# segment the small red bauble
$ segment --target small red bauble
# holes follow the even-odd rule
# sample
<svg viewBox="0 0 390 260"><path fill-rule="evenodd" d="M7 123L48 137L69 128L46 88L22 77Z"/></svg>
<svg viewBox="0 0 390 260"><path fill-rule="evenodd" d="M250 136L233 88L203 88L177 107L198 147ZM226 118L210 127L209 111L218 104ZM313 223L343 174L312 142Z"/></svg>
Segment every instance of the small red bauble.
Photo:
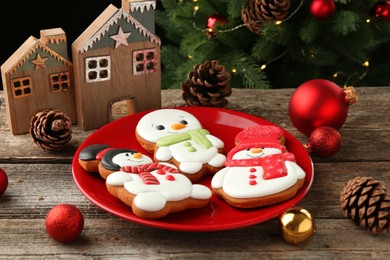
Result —
<svg viewBox="0 0 390 260"><path fill-rule="evenodd" d="M207 34L209 38L213 37L215 33L214 30L217 25L223 26L227 24L227 20L224 16L217 14L210 16L207 20L206 29L207 27Z"/></svg>
<svg viewBox="0 0 390 260"><path fill-rule="evenodd" d="M335 129L331 127L325 126L321 126L316 129L311 133L308 144L305 145L308 152L325 158L333 155L340 150L341 142L341 136L339 132Z"/></svg>
<svg viewBox="0 0 390 260"><path fill-rule="evenodd" d="M5 171L0 168L0 197L5 192L8 186L8 178L5 172Z"/></svg>
<svg viewBox="0 0 390 260"><path fill-rule="evenodd" d="M310 8L310 12L312 16L316 19L321 20L325 20L331 17L335 11L335 5L334 0L313 0L311 3Z"/></svg>
<svg viewBox="0 0 390 260"><path fill-rule="evenodd" d="M390 20L390 1L379 1L374 7L374 13L376 17L385 19L386 20Z"/></svg>
<svg viewBox="0 0 390 260"><path fill-rule="evenodd" d="M51 209L47 214L45 224L48 235L55 240L62 243L66 243L71 242L77 239L81 233L83 229L84 225L84 218L80 210L76 206L68 204L59 204Z"/></svg>
<svg viewBox="0 0 390 260"><path fill-rule="evenodd" d="M313 79L301 84L294 92L291 97L289 104L289 115L292 123L299 131L308 136L310 135L312 131L320 126L330 126L338 130L344 123L347 117L350 103L346 96L345 91L332 81L321 79Z"/></svg>

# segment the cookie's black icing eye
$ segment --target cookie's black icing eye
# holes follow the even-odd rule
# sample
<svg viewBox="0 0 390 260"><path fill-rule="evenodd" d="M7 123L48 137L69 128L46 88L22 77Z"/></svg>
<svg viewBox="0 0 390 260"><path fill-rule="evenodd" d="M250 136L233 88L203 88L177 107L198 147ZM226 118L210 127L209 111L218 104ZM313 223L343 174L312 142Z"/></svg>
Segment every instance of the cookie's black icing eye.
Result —
<svg viewBox="0 0 390 260"><path fill-rule="evenodd" d="M252 149L248 148L247 147L246 151L250 151Z"/></svg>
<svg viewBox="0 0 390 260"><path fill-rule="evenodd" d="M181 120L180 123L186 125L189 123L185 120Z"/></svg>
<svg viewBox="0 0 390 260"><path fill-rule="evenodd" d="M162 125L159 125L155 127L157 128L155 129L159 130L163 130L166 128Z"/></svg>

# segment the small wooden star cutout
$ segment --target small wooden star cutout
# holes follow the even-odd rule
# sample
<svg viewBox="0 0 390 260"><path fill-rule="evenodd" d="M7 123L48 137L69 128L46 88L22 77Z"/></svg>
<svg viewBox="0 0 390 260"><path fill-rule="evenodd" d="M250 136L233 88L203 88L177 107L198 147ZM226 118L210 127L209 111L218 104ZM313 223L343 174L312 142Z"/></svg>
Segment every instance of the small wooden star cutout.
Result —
<svg viewBox="0 0 390 260"><path fill-rule="evenodd" d="M121 27L119 27L119 30L117 35L109 36L116 41L115 48L116 48L123 44L124 45L128 46L127 38L131 35L131 31L130 33L124 33Z"/></svg>
<svg viewBox="0 0 390 260"><path fill-rule="evenodd" d="M46 66L45 62L46 62L48 58L42 58L38 52L36 59L31 61L34 65L35 63L35 67L34 69L36 70L40 68L46 68Z"/></svg>

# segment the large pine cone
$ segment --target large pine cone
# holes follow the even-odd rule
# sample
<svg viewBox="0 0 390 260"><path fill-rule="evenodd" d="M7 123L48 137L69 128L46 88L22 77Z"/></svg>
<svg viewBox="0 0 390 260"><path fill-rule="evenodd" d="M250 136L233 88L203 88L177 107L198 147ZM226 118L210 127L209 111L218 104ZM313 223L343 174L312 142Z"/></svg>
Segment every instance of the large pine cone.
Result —
<svg viewBox="0 0 390 260"><path fill-rule="evenodd" d="M72 124L69 117L65 114L59 111L55 110L46 109L41 111L37 113L33 116L31 120L30 133L33 138L33 140L37 145L45 150L50 151L58 151L62 149L71 139L72 128Z"/></svg>
<svg viewBox="0 0 390 260"><path fill-rule="evenodd" d="M228 85L231 75L226 71L224 66L220 65L218 61L212 60L214 61L207 61L204 63L195 65L193 70L189 73L188 77L189 79L182 83L181 87L183 91L182 96L183 98L189 106L203 106L222 107L226 106L228 102L225 98L231 95L232 89Z"/></svg>
<svg viewBox="0 0 390 260"><path fill-rule="evenodd" d="M244 5L241 12L242 19L249 30L257 34L261 28L261 23L268 21L275 21L279 20L279 21L283 20L287 16L290 6L290 0L248 0Z"/></svg>
<svg viewBox="0 0 390 260"><path fill-rule="evenodd" d="M340 203L345 216L352 219L355 224L362 227L375 234L380 234L389 231L390 225L390 196L387 192L387 187L381 182L369 177L358 177L349 181L343 189L340 196Z"/></svg>

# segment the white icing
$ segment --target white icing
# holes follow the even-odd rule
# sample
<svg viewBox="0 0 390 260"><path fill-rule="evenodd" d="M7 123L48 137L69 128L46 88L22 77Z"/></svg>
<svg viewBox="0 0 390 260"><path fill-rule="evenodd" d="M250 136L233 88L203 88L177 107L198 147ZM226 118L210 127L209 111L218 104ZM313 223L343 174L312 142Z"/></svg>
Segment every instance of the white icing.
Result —
<svg viewBox="0 0 390 260"><path fill-rule="evenodd" d="M216 137L210 134L211 135L206 135L206 136L210 141L213 145L215 147L219 149L221 149L225 146L224 145L223 141Z"/></svg>
<svg viewBox="0 0 390 260"><path fill-rule="evenodd" d="M116 155L112 158L112 162L120 166L120 167L129 166L136 166L138 165L152 163L152 159L149 157L145 155L138 153L137 154L133 153L125 152L126 153L121 153Z"/></svg>
<svg viewBox="0 0 390 260"><path fill-rule="evenodd" d="M109 175L106 179L106 183L112 186L122 186L125 184L123 183L129 182L133 180L133 177L127 173L125 172L115 172L115 176Z"/></svg>
<svg viewBox="0 0 390 260"><path fill-rule="evenodd" d="M200 122L191 114L185 111L180 110L176 109L160 109L149 113L143 116L139 121L136 127L136 130L139 135L146 140L154 143L161 138L176 133L181 133L193 130L202 128ZM188 123L183 128L179 129L172 129L172 126L179 123L184 120ZM164 126L165 130L158 130L157 127L158 125Z"/></svg>
<svg viewBox="0 0 390 260"><path fill-rule="evenodd" d="M214 158L209 161L208 164L214 167L220 167L224 166L224 164L226 161L226 156L222 154L217 154Z"/></svg>
<svg viewBox="0 0 390 260"><path fill-rule="evenodd" d="M151 191L147 192L141 193L134 198L133 203L136 207L145 211L156 211L160 210L164 208L167 202L167 200L165 196L159 192L155 191Z"/></svg>
<svg viewBox="0 0 390 260"><path fill-rule="evenodd" d="M207 187L203 185L198 184L194 184L192 188L191 196L192 198L203 199L209 199L212 195L212 194L211 190Z"/></svg>
<svg viewBox="0 0 390 260"><path fill-rule="evenodd" d="M156 170L149 172L158 179L159 184L145 184L139 174L120 172L115 172L109 175L106 180L107 184L115 186L122 186L129 192L136 195L134 202L136 206L142 210L149 211L154 211L160 209L168 201L179 201L187 198L202 199L209 199L211 196L211 190L206 186L197 184L193 185L187 177L178 173L174 173L158 174ZM166 175L171 175L175 178L173 181L167 180Z"/></svg>
<svg viewBox="0 0 390 260"><path fill-rule="evenodd" d="M167 146L163 147L158 148L156 152L155 151L155 156L158 161L167 161L171 159L172 157L172 153L171 155L170 148Z"/></svg>
<svg viewBox="0 0 390 260"><path fill-rule="evenodd" d="M282 177L273 178L267 180L263 178L264 171L262 167L254 165L252 166L233 166L224 168L214 175L211 182L211 187L216 189L223 188L225 193L232 197L239 198L252 198L265 196L274 194L290 188L296 183L298 179L302 179L305 177L305 173L299 165L291 161L285 161L284 163L287 169L287 175ZM253 150L249 149L240 151L233 155L233 159L239 159L246 160L244 159L262 158L269 155L282 153L279 149L273 148L263 148L260 152L257 148ZM250 183L251 179L257 183L253 185Z"/></svg>
<svg viewBox="0 0 390 260"><path fill-rule="evenodd" d="M210 141L213 146L207 149L203 147L194 140L188 140L167 146L160 147L155 151L155 159L161 162L170 160L173 158L180 163L180 170L185 173L192 174L198 172L201 168L203 164L208 164L214 167L222 167L226 161L226 157L222 154L218 153L218 149L222 149L224 145L223 141L209 133L204 136ZM201 123L191 114L185 111L174 109L160 109L149 113L142 117L136 128L137 133L143 138L151 142L155 142L164 137L173 135L177 133L185 133L191 130L202 129ZM185 119L186 123L181 129L173 129L172 126L176 126ZM164 130L158 130L156 126L164 126ZM191 151L188 149L191 147Z"/></svg>
<svg viewBox="0 0 390 260"><path fill-rule="evenodd" d="M201 170L203 166L203 164L198 162L182 162L180 165L179 170L182 172L190 174L193 174Z"/></svg>
<svg viewBox="0 0 390 260"><path fill-rule="evenodd" d="M274 154L280 154L283 152L279 149L275 148L262 148L264 149L258 148L254 148L252 149L248 149L242 150L238 152L233 155L232 159L248 159L259 158L263 158L266 156Z"/></svg>

